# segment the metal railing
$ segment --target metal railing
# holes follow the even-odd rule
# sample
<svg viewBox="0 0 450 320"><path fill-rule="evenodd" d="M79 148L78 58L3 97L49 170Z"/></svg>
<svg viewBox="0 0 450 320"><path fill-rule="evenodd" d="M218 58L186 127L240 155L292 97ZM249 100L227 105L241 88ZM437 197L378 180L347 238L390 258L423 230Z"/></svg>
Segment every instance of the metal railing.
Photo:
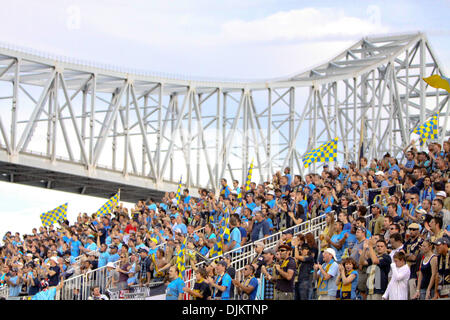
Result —
<svg viewBox="0 0 450 320"><path fill-rule="evenodd" d="M76 275L64 281L64 283L60 298L62 300L87 300L90 295L91 289L95 286L100 286L102 291L106 289L108 278L106 266L89 271L85 274ZM326 223L325 220L326 214L322 214L312 219L278 232L265 238L259 240L256 242L264 242L265 248L275 248L281 238L283 232L292 230L295 236L301 233L305 234L311 232L314 236L315 240L319 243L318 239L321 232L324 228ZM232 266L236 269L237 272L241 270L256 257L256 253L254 249L255 242L251 242L239 248L227 252L224 254L233 254ZM193 270L191 279L184 282L189 288L193 288L195 281L195 273ZM0 289L0 297L8 297L9 289L7 286ZM201 267L206 263L203 261L196 264L196 268ZM204 227L194 232L199 232L204 233ZM397 184L396 189L401 191L402 186ZM160 248L166 244L162 243L155 248ZM223 254L213 258L214 260L223 256ZM118 267L119 261L113 263ZM370 219L370 213L365 219ZM356 211L352 214L356 217ZM372 190L379 190L377 189L369 189Z"/></svg>

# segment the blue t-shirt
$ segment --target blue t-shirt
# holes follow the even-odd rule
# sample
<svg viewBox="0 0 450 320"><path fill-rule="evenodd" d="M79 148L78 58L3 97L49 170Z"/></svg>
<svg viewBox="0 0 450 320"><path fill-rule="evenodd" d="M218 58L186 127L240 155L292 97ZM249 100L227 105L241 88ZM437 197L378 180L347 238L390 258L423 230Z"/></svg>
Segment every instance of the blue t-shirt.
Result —
<svg viewBox="0 0 450 320"><path fill-rule="evenodd" d="M332 259L329 263L331 265L327 272L327 265L325 262L322 266L322 268L332 277L327 280L322 280L319 287L317 288L318 294L327 292L326 295L335 297L336 295L337 290L336 279L339 272L339 268L337 263ZM321 276L321 272L322 271L318 270L318 275Z"/></svg>
<svg viewBox="0 0 450 320"><path fill-rule="evenodd" d="M308 211L308 203L307 201L303 199L304 200L302 200L298 203L303 206L305 215Z"/></svg>
<svg viewBox="0 0 450 320"><path fill-rule="evenodd" d="M344 252L346 247L347 247L345 242L340 249L338 249L332 245L329 245L335 250L336 254L336 258L337 262L341 262L341 258ZM331 237L331 241L335 243L336 243L343 239L345 234L345 233L343 230L340 234L336 235L336 234Z"/></svg>
<svg viewBox="0 0 450 320"><path fill-rule="evenodd" d="M266 203L271 209L275 207L274 206L276 205L276 203L275 199L273 199L271 200L266 202Z"/></svg>
<svg viewBox="0 0 450 320"><path fill-rule="evenodd" d="M110 254L106 251L101 253L100 253L98 261L98 268L100 268L104 266L106 266L109 261Z"/></svg>
<svg viewBox="0 0 450 320"><path fill-rule="evenodd" d="M229 300L230 298L230 290L232 282L231 276L227 273L224 273L224 275L222 277L218 276L215 283L226 287L226 290L222 292L221 290L215 289L215 292L214 297L222 296L221 297L221 300ZM220 291L221 292L221 296L220 293ZM220 282L221 280L221 284Z"/></svg>
<svg viewBox="0 0 450 320"><path fill-rule="evenodd" d="M71 256L78 257L80 253L80 251L79 247L83 245L82 244L79 240L75 241L64 236L62 240L69 244L70 244Z"/></svg>
<svg viewBox="0 0 450 320"><path fill-rule="evenodd" d="M31 300L55 300L56 292L56 288L54 287L45 291L41 291L34 295Z"/></svg>
<svg viewBox="0 0 450 320"><path fill-rule="evenodd" d="M86 243L85 246L85 248L91 251L95 251L97 249L97 245L94 243L88 244L90 243Z"/></svg>
<svg viewBox="0 0 450 320"><path fill-rule="evenodd" d="M408 160L405 165L405 168L411 169L414 168L415 164L415 161L413 160Z"/></svg>
<svg viewBox="0 0 450 320"><path fill-rule="evenodd" d="M254 288L252 292L251 292L249 296L249 300L255 300L258 289L258 280L254 277L250 280L249 285L249 286L253 286Z"/></svg>
<svg viewBox="0 0 450 320"><path fill-rule="evenodd" d="M252 203L249 203L245 206L248 208L253 212L253 211L256 207L256 205L253 201Z"/></svg>
<svg viewBox="0 0 450 320"><path fill-rule="evenodd" d="M236 228L233 228L230 234L230 244L233 240L234 241L236 242L233 248L229 248L229 250L236 249L240 248L241 238L241 233L239 229L240 228L234 227ZM242 251L240 250L235 251L238 253L239 253Z"/></svg>
<svg viewBox="0 0 450 320"><path fill-rule="evenodd" d="M357 242L356 235L349 232L348 233L348 237L346 241L347 243L347 248L349 249L353 249L354 246Z"/></svg>
<svg viewBox="0 0 450 320"><path fill-rule="evenodd" d="M22 285L11 285L9 288L9 296L14 297L15 297L19 296L21 289ZM17 284L18 280L18 276L13 276L15 277L10 277L10 279L9 281L15 284Z"/></svg>
<svg viewBox="0 0 450 320"><path fill-rule="evenodd" d="M263 220L263 221L258 223L256 220L253 225L253 229L251 235L251 239L252 241L256 241L263 238L265 234L266 235L270 235L270 228L268 223L267 220Z"/></svg>
<svg viewBox="0 0 450 320"><path fill-rule="evenodd" d="M332 204L334 203L334 199L332 196L329 198L331 203L328 203L328 197L324 199L324 201L323 202L328 205L330 205L323 211L326 213L331 212L332 210Z"/></svg>
<svg viewBox="0 0 450 320"><path fill-rule="evenodd" d="M176 277L178 278L169 283L166 290L166 300L178 300L179 294L184 293L183 290L183 289L185 285L183 280L179 277Z"/></svg>
<svg viewBox="0 0 450 320"><path fill-rule="evenodd" d="M112 255L109 255L108 262L115 262L119 260L120 258L119 254L117 253L116 253Z"/></svg>
<svg viewBox="0 0 450 320"><path fill-rule="evenodd" d="M127 279L127 283L129 286L137 283L137 279L136 276L132 276L134 277L130 277Z"/></svg>

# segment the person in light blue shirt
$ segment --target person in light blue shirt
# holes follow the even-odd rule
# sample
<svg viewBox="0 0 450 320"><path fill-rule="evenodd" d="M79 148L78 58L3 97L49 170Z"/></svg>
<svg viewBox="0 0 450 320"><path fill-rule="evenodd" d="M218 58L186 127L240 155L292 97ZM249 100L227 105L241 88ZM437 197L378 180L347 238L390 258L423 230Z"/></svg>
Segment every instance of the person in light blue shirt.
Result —
<svg viewBox="0 0 450 320"><path fill-rule="evenodd" d="M288 183L286 184L290 185L292 182L292 175L290 173L290 169L291 168L287 167L284 169L284 173L288 180Z"/></svg>
<svg viewBox="0 0 450 320"><path fill-rule="evenodd" d="M220 195L222 195L225 199L228 198L231 193L231 189L227 184L227 180L223 178L222 180L221 178L221 186L222 186L220 191Z"/></svg>
<svg viewBox="0 0 450 320"><path fill-rule="evenodd" d="M118 254L118 250L117 246L113 245L109 248L109 255L108 262L115 262L119 260L120 259L120 255Z"/></svg>
<svg viewBox="0 0 450 320"><path fill-rule="evenodd" d="M276 200L274 199L275 195L274 191L269 191L267 194L267 195L269 198L269 200L265 203L271 208L269 209L273 209L274 208L276 204Z"/></svg>
<svg viewBox="0 0 450 320"><path fill-rule="evenodd" d="M18 269L12 268L10 272L11 275L5 277L6 284L9 286L9 296L12 297L18 297L21 291L22 286L23 284L22 273L17 270Z"/></svg>
<svg viewBox="0 0 450 320"><path fill-rule="evenodd" d="M98 260L98 268L100 268L106 266L109 261L110 255L107 250L108 249L105 243L100 246L100 254Z"/></svg>
<svg viewBox="0 0 450 320"><path fill-rule="evenodd" d="M314 277L318 280L317 289L317 293L319 297L318 300L335 300L336 296L337 288L336 279L339 273L339 266L336 262L336 257L334 249L330 248L326 248L323 253L323 264L315 264L314 267L315 272Z"/></svg>
<svg viewBox="0 0 450 320"><path fill-rule="evenodd" d="M75 234L74 233L71 237L63 236L63 241L70 245L71 256L76 257L78 257L80 253L80 246L82 246L82 245L81 241L78 240L78 236Z"/></svg>
<svg viewBox="0 0 450 320"><path fill-rule="evenodd" d="M241 233L238 227L237 228L237 223L236 219L233 215L229 221L230 228L231 230L230 237L230 241L229 245L228 250L229 251L240 248L241 240ZM240 250L237 250L233 252L239 253L242 251Z"/></svg>
<svg viewBox="0 0 450 320"><path fill-rule="evenodd" d="M185 285L183 280L182 279L179 275L179 271L177 267L173 266L169 268L169 278L171 281L168 285L166 289L166 300L182 300L184 292L183 289Z"/></svg>
<svg viewBox="0 0 450 320"><path fill-rule="evenodd" d="M395 169L397 171L400 172L400 168L399 168L397 159L393 158L390 158L390 162L389 163L390 167L388 171L388 172L390 176Z"/></svg>
<svg viewBox="0 0 450 320"><path fill-rule="evenodd" d="M184 235L188 234L187 233L187 228L184 219L180 214L176 219L176 225L173 227L173 231L174 233L178 231L176 230L180 230L180 232Z"/></svg>
<svg viewBox="0 0 450 320"><path fill-rule="evenodd" d="M343 222L338 220L335 224L335 233L331 238L329 243L330 247L334 249L336 255L336 259L335 259L337 263L340 263L341 259L341 258L347 247L347 245L346 241L348 237L348 233L344 231L343 230Z"/></svg>
<svg viewBox="0 0 450 320"><path fill-rule="evenodd" d="M327 213L332 211L332 206L334 202L334 198L331 194L331 189L329 186L325 186L322 190L323 190L323 197L320 198L320 200L321 204L324 209L324 213Z"/></svg>
<svg viewBox="0 0 450 320"><path fill-rule="evenodd" d="M149 212L150 210L154 210L155 213L159 213L158 212L157 206L155 202L152 198L149 200L150 204L148 206Z"/></svg>
<svg viewBox="0 0 450 320"><path fill-rule="evenodd" d="M43 280L41 283L41 287L42 291L39 292L32 297L31 300L55 300L56 295L57 291L61 289L63 286L63 280L60 281L58 285L53 287L49 287L49 285L47 281Z"/></svg>
<svg viewBox="0 0 450 320"><path fill-rule="evenodd" d="M94 238L95 239L93 235L89 235L87 239L87 243L84 245L84 249L82 246L81 250L85 253L94 252L97 250L97 246L94 242Z"/></svg>
<svg viewBox="0 0 450 320"><path fill-rule="evenodd" d="M226 272L227 264L224 260L220 260L216 266L216 273L217 275L215 280L210 277L207 281L213 290L213 294L212 298L215 300L230 300L230 290L232 283L232 279L230 275Z"/></svg>

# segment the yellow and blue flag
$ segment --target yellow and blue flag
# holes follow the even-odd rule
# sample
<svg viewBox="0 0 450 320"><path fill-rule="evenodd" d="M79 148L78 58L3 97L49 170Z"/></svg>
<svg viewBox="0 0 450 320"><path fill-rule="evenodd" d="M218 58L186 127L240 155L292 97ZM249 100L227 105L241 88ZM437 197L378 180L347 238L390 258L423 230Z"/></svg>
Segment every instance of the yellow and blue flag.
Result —
<svg viewBox="0 0 450 320"><path fill-rule="evenodd" d="M337 160L337 150L338 138L329 141L317 148L312 150L303 156L302 160L305 168L307 168L311 163L320 162L328 162Z"/></svg>
<svg viewBox="0 0 450 320"><path fill-rule="evenodd" d="M181 204L180 203L181 196L182 182L182 178L181 176L179 183L176 196L177 205Z"/></svg>
<svg viewBox="0 0 450 320"><path fill-rule="evenodd" d="M249 168L246 180L245 190L246 192L250 191L250 186L252 177L253 165L253 159L252 161Z"/></svg>
<svg viewBox="0 0 450 320"><path fill-rule="evenodd" d="M96 212L96 216L102 217L107 214L112 214L112 213L114 209L118 204L120 200L120 189L117 194L112 197Z"/></svg>
<svg viewBox="0 0 450 320"><path fill-rule="evenodd" d="M253 165L253 159L252 161L249 168L245 183L245 192L251 191L249 190L251 189L250 186L252 177ZM244 194L242 187L239 193L237 198L240 202L241 207L242 205L242 201L243 192Z"/></svg>
<svg viewBox="0 0 450 320"><path fill-rule="evenodd" d="M184 277L184 273L186 268L185 265L185 261L186 245L187 237L185 237L183 243L181 244L180 251L178 252L176 264L179 271L179 277L183 279Z"/></svg>
<svg viewBox="0 0 450 320"><path fill-rule="evenodd" d="M63 221L67 219L67 209L68 203L66 203L50 211L41 214L40 217L43 226L48 226L52 225L57 222Z"/></svg>
<svg viewBox="0 0 450 320"><path fill-rule="evenodd" d="M420 143L421 147L428 139L434 140L438 140L438 116L436 113L432 118L420 126L413 130L413 134L414 133L420 136Z"/></svg>
<svg viewBox="0 0 450 320"><path fill-rule="evenodd" d="M435 88L442 89L443 89L450 93L450 78L449 78L435 74L429 77L423 79L426 83Z"/></svg>

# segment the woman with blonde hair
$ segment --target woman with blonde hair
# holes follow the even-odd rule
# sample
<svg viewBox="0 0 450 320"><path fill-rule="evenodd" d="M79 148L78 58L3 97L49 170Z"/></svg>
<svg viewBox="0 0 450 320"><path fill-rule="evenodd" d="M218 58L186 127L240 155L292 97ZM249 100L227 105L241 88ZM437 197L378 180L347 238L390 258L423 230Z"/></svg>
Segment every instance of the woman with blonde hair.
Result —
<svg viewBox="0 0 450 320"><path fill-rule="evenodd" d="M325 222L326 220L326 226L323 231L320 235L319 237L320 241L320 251L319 262L323 261L322 260L322 254L329 246L327 239L327 235L330 238L334 235L335 231L335 219L334 212L330 212L326 213Z"/></svg>

